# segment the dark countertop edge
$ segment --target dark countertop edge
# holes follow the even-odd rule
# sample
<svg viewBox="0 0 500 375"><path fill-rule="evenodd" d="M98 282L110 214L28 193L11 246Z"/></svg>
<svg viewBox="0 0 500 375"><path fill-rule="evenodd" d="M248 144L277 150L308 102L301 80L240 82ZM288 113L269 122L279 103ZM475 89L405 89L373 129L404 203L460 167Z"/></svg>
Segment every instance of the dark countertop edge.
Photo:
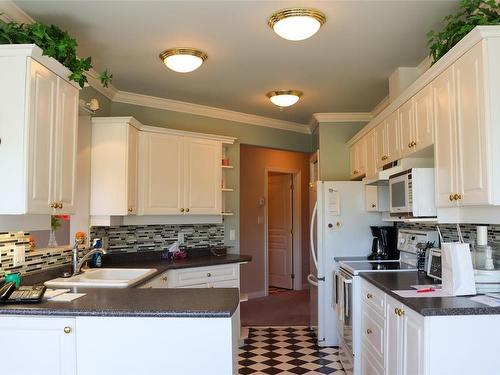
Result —
<svg viewBox="0 0 500 375"><path fill-rule="evenodd" d="M371 272L360 272L359 275L364 279L382 291L421 315L425 317L450 316L471 315L500 315L500 308L481 304L476 302L477 306L463 307L419 307L415 304L422 298L405 298L395 293L385 285L370 277ZM429 297L429 298L441 300L460 299L466 299L471 302L468 298L473 297L463 296L455 297L454 295L449 297ZM424 296L423 299L427 299Z"/></svg>
<svg viewBox="0 0 500 375"><path fill-rule="evenodd" d="M40 316L49 317L53 316L62 317L134 317L169 318L231 318L236 310L230 311L199 311L187 312L165 311L82 311L68 310L63 308L55 310L50 310L38 309L34 310L28 309L16 309L2 310L0 305L0 316Z"/></svg>

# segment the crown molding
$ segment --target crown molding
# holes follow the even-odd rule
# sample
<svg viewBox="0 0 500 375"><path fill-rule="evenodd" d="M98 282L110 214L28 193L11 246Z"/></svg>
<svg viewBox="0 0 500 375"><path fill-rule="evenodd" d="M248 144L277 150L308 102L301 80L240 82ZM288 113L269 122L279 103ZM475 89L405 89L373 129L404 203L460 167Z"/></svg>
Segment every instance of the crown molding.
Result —
<svg viewBox="0 0 500 375"><path fill-rule="evenodd" d="M345 122L369 122L373 117L371 112L363 112L361 113L314 113L313 116L318 123L329 122L336 122L340 123Z"/></svg>
<svg viewBox="0 0 500 375"><path fill-rule="evenodd" d="M118 91L112 101L122 103L135 105L178 112L214 118L232 121L248 124L273 128L283 130L306 134L310 134L309 125L269 118L261 116L212 107L196 104L180 101L162 98L122 91Z"/></svg>
<svg viewBox="0 0 500 375"><path fill-rule="evenodd" d="M12 1L0 1L0 13L3 13L0 19L7 22L14 21L18 23L33 23L34 19L32 18Z"/></svg>

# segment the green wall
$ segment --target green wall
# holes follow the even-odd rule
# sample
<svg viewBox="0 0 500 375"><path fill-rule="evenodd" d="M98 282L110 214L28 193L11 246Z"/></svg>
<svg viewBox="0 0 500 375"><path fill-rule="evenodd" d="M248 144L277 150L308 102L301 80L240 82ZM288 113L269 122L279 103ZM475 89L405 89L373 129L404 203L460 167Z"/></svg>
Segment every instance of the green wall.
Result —
<svg viewBox="0 0 500 375"><path fill-rule="evenodd" d="M292 132L260 126L190 114L121 103L113 102L111 106L111 116L132 116L145 125L163 127L181 130L213 134L236 137L240 143L265 147L296 151L308 152L311 151L311 136L307 134Z"/></svg>
<svg viewBox="0 0 500 375"><path fill-rule="evenodd" d="M319 123L319 149L320 171L319 176L321 180L330 181L334 181L349 180L349 148L345 143L360 130L367 123Z"/></svg>

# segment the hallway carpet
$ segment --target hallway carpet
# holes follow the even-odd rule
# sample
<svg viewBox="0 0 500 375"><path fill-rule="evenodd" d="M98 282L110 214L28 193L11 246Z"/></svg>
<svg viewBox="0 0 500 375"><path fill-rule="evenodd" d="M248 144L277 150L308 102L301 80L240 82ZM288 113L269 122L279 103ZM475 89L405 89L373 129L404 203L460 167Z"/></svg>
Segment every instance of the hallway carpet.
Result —
<svg viewBox="0 0 500 375"><path fill-rule="evenodd" d="M269 296L249 300L241 303L241 322L243 326L308 326L310 313L309 310L309 290L304 290L300 291L289 291L277 293Z"/></svg>

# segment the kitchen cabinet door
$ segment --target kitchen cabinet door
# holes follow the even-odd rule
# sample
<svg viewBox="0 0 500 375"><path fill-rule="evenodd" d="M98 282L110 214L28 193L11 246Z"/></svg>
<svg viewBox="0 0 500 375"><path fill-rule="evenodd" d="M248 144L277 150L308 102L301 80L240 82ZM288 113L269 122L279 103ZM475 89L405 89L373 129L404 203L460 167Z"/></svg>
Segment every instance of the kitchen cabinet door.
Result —
<svg viewBox="0 0 500 375"><path fill-rule="evenodd" d="M45 318L12 316L14 317L3 316L0 320L0 331L2 335L2 357L1 374L10 374L37 375L43 374L58 375L69 375L76 374L76 343L74 318Z"/></svg>
<svg viewBox="0 0 500 375"><path fill-rule="evenodd" d="M414 143L414 131L413 108L413 103L411 99L399 108L399 123L401 142L401 156L403 157L408 155L413 152L414 148L413 141Z"/></svg>
<svg viewBox="0 0 500 375"><path fill-rule="evenodd" d="M424 324L423 317L417 313L409 309L403 307L402 318L403 333L402 348L402 375L419 375L424 373L424 367L423 363L424 359Z"/></svg>
<svg viewBox="0 0 500 375"><path fill-rule="evenodd" d="M374 130L375 138L375 144L376 166L378 168L382 168L388 161L388 153L386 135L386 127L384 121L382 123L376 126Z"/></svg>
<svg viewBox="0 0 500 375"><path fill-rule="evenodd" d="M366 137L366 170L365 175L366 173L366 178L370 178L374 177L377 173L377 166L376 143L376 135L375 131L371 131Z"/></svg>
<svg viewBox="0 0 500 375"><path fill-rule="evenodd" d="M413 97L414 125L414 133L412 141L416 143L413 150L417 151L425 148L431 146L434 142L433 100L431 85L428 85ZM404 148L405 142L404 141L403 146Z"/></svg>
<svg viewBox="0 0 500 375"><path fill-rule="evenodd" d="M457 183L458 179L457 172L456 116L455 89L454 74L453 67L450 67L433 81L432 86L434 105L435 148L435 173L436 195L436 207L455 207L457 201L453 199L453 195L457 193Z"/></svg>
<svg viewBox="0 0 500 375"><path fill-rule="evenodd" d="M221 163L222 157L222 147L219 141L203 139L184 137L184 169L185 179L184 206L187 214L220 215L222 209L221 205L222 193L221 195L222 173Z"/></svg>
<svg viewBox="0 0 500 375"><path fill-rule="evenodd" d="M402 320L398 314L398 309L400 309L401 304L395 300L388 296L386 296L386 348L385 352L386 358L385 357L386 375L397 375L401 374L402 368L402 353L401 355L403 340L403 331Z"/></svg>
<svg viewBox="0 0 500 375"><path fill-rule="evenodd" d="M69 214L74 212L74 205L76 181L77 138L78 128L79 92L77 88L60 78L57 78L58 87L57 94L56 144L54 158L54 196L53 200L59 203L58 214Z"/></svg>
<svg viewBox="0 0 500 375"><path fill-rule="evenodd" d="M139 214L146 215L178 215L184 213L184 188L183 137L179 136L149 132L140 132L139 137Z"/></svg>
<svg viewBox="0 0 500 375"><path fill-rule="evenodd" d="M385 121L386 132L387 152L388 160L389 162L397 160L401 157L401 146L399 126L398 111L394 111Z"/></svg>
<svg viewBox="0 0 500 375"><path fill-rule="evenodd" d="M367 146L367 139L368 138L364 137L351 146L350 151L351 179L358 179L364 175L366 170Z"/></svg>
<svg viewBox="0 0 500 375"><path fill-rule="evenodd" d="M53 212L53 194L55 173L53 159L56 152L56 142L55 138L56 126L57 76L38 62L31 60L28 113L29 141L28 153L29 157L29 163L27 176L28 180L27 212L37 214L49 214Z"/></svg>
<svg viewBox="0 0 500 375"><path fill-rule="evenodd" d="M358 171L357 170L357 159L356 161L357 154L358 142L357 142L350 146L349 151L350 174L350 179L355 179Z"/></svg>
<svg viewBox="0 0 500 375"><path fill-rule="evenodd" d="M127 214L132 215L136 214L138 205L137 206L138 182L138 144L139 132L134 126L128 125L127 154Z"/></svg>
<svg viewBox="0 0 500 375"><path fill-rule="evenodd" d="M490 193L490 175L488 166L489 160L488 137L485 121L486 109L485 110L483 53L482 43L479 43L458 60L454 66L455 72L457 112L456 123L457 129L458 177L458 192L461 197L459 201L459 205L486 205L491 202Z"/></svg>

